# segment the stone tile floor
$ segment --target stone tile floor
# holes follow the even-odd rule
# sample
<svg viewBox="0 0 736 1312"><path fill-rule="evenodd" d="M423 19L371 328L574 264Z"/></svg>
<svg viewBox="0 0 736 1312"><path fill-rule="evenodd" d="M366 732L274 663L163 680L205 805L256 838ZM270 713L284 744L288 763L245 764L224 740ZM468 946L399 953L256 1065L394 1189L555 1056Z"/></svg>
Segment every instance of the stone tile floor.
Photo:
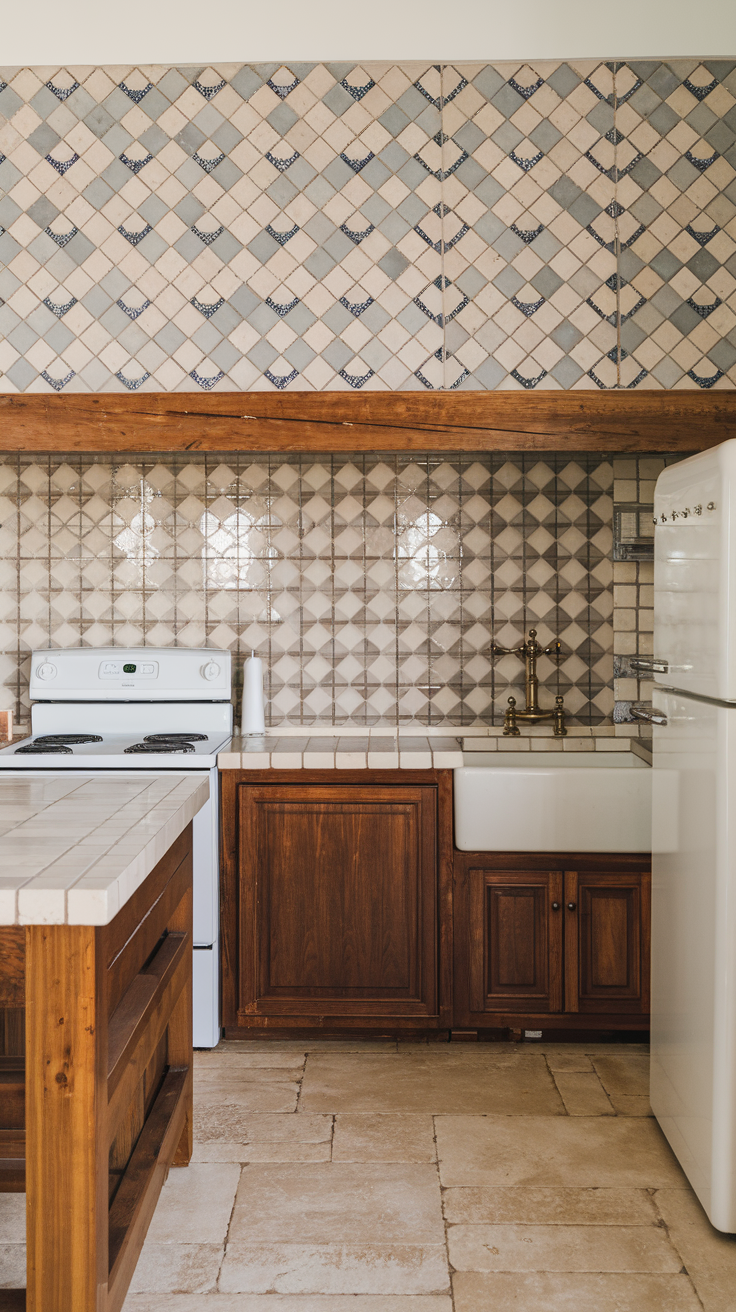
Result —
<svg viewBox="0 0 736 1312"><path fill-rule="evenodd" d="M507 1312L732 1312L736 1306L736 1239L713 1231L648 1110L648 1055L640 1045L468 1045L312 1040L235 1043L196 1056L195 1152L189 1169L170 1171L123 1312ZM0 1194L0 1287L23 1283L23 1196Z"/></svg>

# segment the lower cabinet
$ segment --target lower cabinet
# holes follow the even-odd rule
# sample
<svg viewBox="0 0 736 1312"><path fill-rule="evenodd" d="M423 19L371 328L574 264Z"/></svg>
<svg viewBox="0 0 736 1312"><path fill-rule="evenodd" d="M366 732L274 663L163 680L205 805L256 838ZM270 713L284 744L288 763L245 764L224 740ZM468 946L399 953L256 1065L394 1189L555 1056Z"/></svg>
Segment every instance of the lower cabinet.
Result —
<svg viewBox="0 0 736 1312"><path fill-rule="evenodd" d="M461 1028L521 1028L642 1029L648 1027L650 869L648 856L475 854L455 853L454 929L454 1026Z"/></svg>
<svg viewBox="0 0 736 1312"><path fill-rule="evenodd" d="M225 850L223 1019L226 1030L322 1027L333 1029L424 1029L449 1027L449 951L443 978L440 968L441 921L447 925L451 892L451 860L441 860L438 823L442 806L451 822L451 782L448 772L423 772L399 780L363 770L358 782L301 774L297 783L271 771L265 779L223 773L223 845Z"/></svg>
<svg viewBox="0 0 736 1312"><path fill-rule="evenodd" d="M452 777L450 771L267 771L223 771L221 778L223 871L222 901L223 1025L229 1038L250 1031L404 1032L543 1029L628 1030L649 1028L649 856L465 853L452 850Z"/></svg>

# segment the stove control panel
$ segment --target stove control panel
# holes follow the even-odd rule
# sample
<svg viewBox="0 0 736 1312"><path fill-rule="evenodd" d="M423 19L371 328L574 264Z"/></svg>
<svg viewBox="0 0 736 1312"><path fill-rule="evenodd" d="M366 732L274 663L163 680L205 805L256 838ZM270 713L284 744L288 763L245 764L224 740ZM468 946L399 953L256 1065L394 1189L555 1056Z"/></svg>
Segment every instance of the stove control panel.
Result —
<svg viewBox="0 0 736 1312"><path fill-rule="evenodd" d="M161 647L126 647L48 649L33 652L31 664L30 695L33 701L51 703L76 702L203 702L231 702L232 661L230 651L211 648Z"/></svg>
<svg viewBox="0 0 736 1312"><path fill-rule="evenodd" d="M106 660L99 666L99 677L118 679L131 676L147 678L156 678L158 674L158 663L154 661L128 661L116 660L112 661Z"/></svg>

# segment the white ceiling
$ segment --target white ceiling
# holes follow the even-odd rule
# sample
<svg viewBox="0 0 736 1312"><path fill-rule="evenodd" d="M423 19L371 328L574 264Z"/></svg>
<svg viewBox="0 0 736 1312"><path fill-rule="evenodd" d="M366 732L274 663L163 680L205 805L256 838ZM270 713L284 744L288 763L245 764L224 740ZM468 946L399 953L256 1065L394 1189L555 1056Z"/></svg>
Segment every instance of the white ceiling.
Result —
<svg viewBox="0 0 736 1312"><path fill-rule="evenodd" d="M287 61L375 61L492 62L521 59L692 57L736 57L736 3L732 0L571 0L206 0L123 0L33 0L32 4L8 3L4 6L0 59L3 65L32 64L38 66L147 63L176 64Z"/></svg>

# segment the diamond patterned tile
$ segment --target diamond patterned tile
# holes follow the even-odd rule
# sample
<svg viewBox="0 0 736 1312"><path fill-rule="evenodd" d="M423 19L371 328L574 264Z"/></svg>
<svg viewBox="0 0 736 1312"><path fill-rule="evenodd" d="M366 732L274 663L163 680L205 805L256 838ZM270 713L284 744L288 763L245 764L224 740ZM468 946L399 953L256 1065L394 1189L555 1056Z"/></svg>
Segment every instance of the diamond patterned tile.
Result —
<svg viewBox="0 0 736 1312"><path fill-rule="evenodd" d="M736 78L733 61L687 61L433 65L327 64L152 68L5 70L0 91L0 387L7 391L329 390L466 388L729 387L734 386L734 154Z"/></svg>
<svg viewBox="0 0 736 1312"><path fill-rule="evenodd" d="M613 469L601 456L412 455L320 458L180 455L165 458L5 457L0 463L0 533L5 539L1 626L5 700L27 709L27 653L33 646L126 643L208 645L234 651L238 672L245 653L256 647L266 658L271 723L374 724L380 722L467 725L498 721L510 692L520 693L524 669L517 657L490 658L490 637L514 648L533 624L545 644L560 637L564 656L540 663L545 697L560 687L572 717L583 723L609 723L613 704L613 631L623 635L628 611L614 608L611 540ZM643 458L618 464L616 488L650 496L659 463ZM640 606L651 605L642 580Z"/></svg>

